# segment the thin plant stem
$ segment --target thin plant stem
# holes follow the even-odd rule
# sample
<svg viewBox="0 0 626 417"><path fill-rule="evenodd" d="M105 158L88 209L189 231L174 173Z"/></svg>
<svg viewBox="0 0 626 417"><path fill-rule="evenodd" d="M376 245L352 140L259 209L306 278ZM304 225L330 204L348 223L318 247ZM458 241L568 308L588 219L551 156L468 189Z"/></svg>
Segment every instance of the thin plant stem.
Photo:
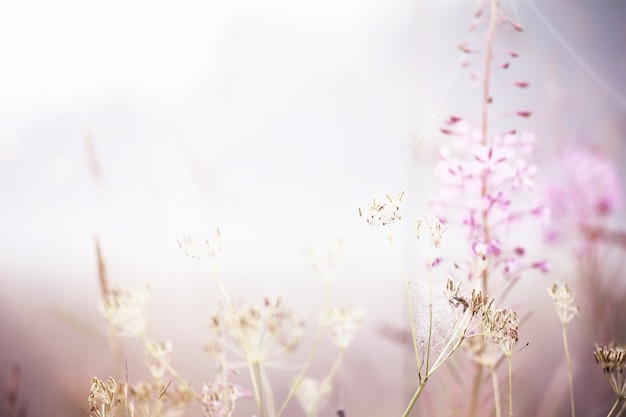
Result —
<svg viewBox="0 0 626 417"><path fill-rule="evenodd" d="M564 321L562 324L562 333L565 353L568 371L569 386L570 392L571 409L572 417L575 417L574 390L573 385L573 377L572 372L571 361L569 352L567 336L566 329L566 324Z"/></svg>
<svg viewBox="0 0 626 417"><path fill-rule="evenodd" d="M318 350L320 343L323 330L322 326L319 323L314 338L312 349L310 350L304 365L294 381L290 390L287 395L275 417L281 417L289 403L305 377L306 373L309 369ZM329 301L329 297L330 287L328 283L326 283L324 288L323 307L324 311L326 309Z"/></svg>
<svg viewBox="0 0 626 417"><path fill-rule="evenodd" d="M412 292L411 284L401 262L394 243L393 236L390 235L389 238L390 243L395 260L398 265L405 280L407 287L407 293L410 325L416 364L419 368L421 363L415 332L416 331L415 327L413 311Z"/></svg>
<svg viewBox="0 0 626 417"><path fill-rule="evenodd" d="M339 369L343 359L345 355L345 348L341 348L334 362L325 378L324 378L320 384L320 389L330 384ZM306 417L311 417L315 415L315 412L322 398L321 391L315 399L312 407Z"/></svg>
<svg viewBox="0 0 626 417"><path fill-rule="evenodd" d="M496 417L501 417L500 398L498 378L494 366L489 366L488 368L491 375L492 383L493 387L494 401L495 405Z"/></svg>
<svg viewBox="0 0 626 417"><path fill-rule="evenodd" d="M276 411L275 409L273 392L269 378L268 378L264 367L259 363L257 366L257 371L259 375L262 386L263 393L266 400L267 411L269 416L272 417L276 416Z"/></svg>
<svg viewBox="0 0 626 417"><path fill-rule="evenodd" d="M616 417L620 417L626 406L626 402L623 402L621 407L620 410L616 416Z"/></svg>
<svg viewBox="0 0 626 417"><path fill-rule="evenodd" d="M423 390L428 378L426 377L422 380L421 380L415 392L402 417L408 417L416 402Z"/></svg>
<svg viewBox="0 0 626 417"><path fill-rule="evenodd" d="M259 383L256 378L254 366L252 361L248 360L247 363L249 372L253 387L253 390L258 409L261 417L264 417L264 409L263 398L260 390Z"/></svg>
<svg viewBox="0 0 626 417"><path fill-rule="evenodd" d="M428 298L429 320L428 339L427 343L426 362L426 370L425 372L427 376L429 372L429 365L431 348L432 336L432 325L433 321L432 310L432 296L431 292L432 278L432 272L433 271L429 270L428 277Z"/></svg>
<svg viewBox="0 0 626 417"><path fill-rule="evenodd" d="M507 354L508 364L508 371L509 393L509 417L513 417L513 403L512 382L512 356L510 353L508 356Z"/></svg>
<svg viewBox="0 0 626 417"><path fill-rule="evenodd" d="M446 351L455 339L451 338L444 348L441 355L437 359L433 367L428 371L423 378L420 378L420 381L415 393L412 398L407 407L402 417L407 417L412 410L417 400L421 394L428 380L434 373L460 346L464 340L464 336L461 336L447 354Z"/></svg>
<svg viewBox="0 0 626 417"><path fill-rule="evenodd" d="M488 108L491 97L490 95L491 68L493 57L493 52L494 36L498 19L498 14L499 4L498 0L491 0L491 9L486 49L483 85L482 110L482 124L481 128L483 145L487 145L488 123ZM482 380L482 365L478 364L476 368L476 374L473 382L471 406L469 416L474 417L476 412L477 400L480 391L480 387ZM489 241L488 209L483 210L483 229L485 241ZM486 267L482 274L482 285L483 293L488 294L488 271ZM487 194L487 178L482 176L481 197L484 198Z"/></svg>
<svg viewBox="0 0 626 417"><path fill-rule="evenodd" d="M472 386L471 400L470 407L470 417L474 417L477 409L477 402L479 394L482 377L482 371L483 367L481 363L476 363L474 378Z"/></svg>
<svg viewBox="0 0 626 417"><path fill-rule="evenodd" d="M617 407L621 402L622 400L623 399L618 397L607 415L607 417L611 417L614 412L617 408Z"/></svg>

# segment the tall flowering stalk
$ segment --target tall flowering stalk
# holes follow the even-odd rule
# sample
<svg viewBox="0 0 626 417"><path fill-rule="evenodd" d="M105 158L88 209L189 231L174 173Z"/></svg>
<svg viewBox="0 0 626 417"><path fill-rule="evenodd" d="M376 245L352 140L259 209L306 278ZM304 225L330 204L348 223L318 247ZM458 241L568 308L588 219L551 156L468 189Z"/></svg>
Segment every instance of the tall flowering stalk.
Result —
<svg viewBox="0 0 626 417"><path fill-rule="evenodd" d="M509 238L513 225L537 219L545 219L548 214L547 206L538 198L533 198L534 178L537 170L535 166L528 163L525 158L532 150L535 138L531 132L518 132L515 128L495 133L492 128L491 107L496 104L492 92L492 80L495 70L507 75L512 61L520 56L516 51L497 52L495 38L499 29L521 31L523 27L503 13L498 0L480 1L469 32L481 32L484 42L464 42L459 47L469 57L466 66L471 66L470 60L482 56L482 66L474 75L481 81L480 123L476 127L459 116L450 116L440 131L452 139L449 145L443 145L438 153L440 159L435 172L441 184L432 198L436 213L447 226L460 225L465 231L467 242L467 257L454 261L454 266L463 272L468 280L474 282L486 293L493 291L494 284L504 296L514 285L525 270L533 269L548 273L550 265L544 260L527 260L526 248L520 243ZM470 416L475 415L482 377L483 364L477 362L470 407ZM525 109L502 109L505 114L527 120L533 113ZM529 85L527 81L511 79L510 84L520 90L528 89Z"/></svg>

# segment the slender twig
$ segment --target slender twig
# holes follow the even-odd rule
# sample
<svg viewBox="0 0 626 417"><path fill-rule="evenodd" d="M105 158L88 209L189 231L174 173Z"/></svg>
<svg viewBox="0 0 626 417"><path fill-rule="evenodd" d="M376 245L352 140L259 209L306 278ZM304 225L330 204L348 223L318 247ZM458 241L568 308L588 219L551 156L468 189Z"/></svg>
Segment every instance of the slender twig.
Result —
<svg viewBox="0 0 626 417"><path fill-rule="evenodd" d="M507 355L508 363L508 371L509 393L509 417L513 417L513 405L512 384L512 355Z"/></svg>
<svg viewBox="0 0 626 417"><path fill-rule="evenodd" d="M568 374L570 395L571 409L572 417L575 417L574 390L573 385L573 377L572 372L571 361L569 352L567 336L566 329L566 323L562 323L562 334L567 365L568 370Z"/></svg>
<svg viewBox="0 0 626 417"><path fill-rule="evenodd" d="M489 366L488 368L491 375L493 388L494 401L495 405L496 417L501 417L500 400L499 386L497 374L495 370L494 366Z"/></svg>

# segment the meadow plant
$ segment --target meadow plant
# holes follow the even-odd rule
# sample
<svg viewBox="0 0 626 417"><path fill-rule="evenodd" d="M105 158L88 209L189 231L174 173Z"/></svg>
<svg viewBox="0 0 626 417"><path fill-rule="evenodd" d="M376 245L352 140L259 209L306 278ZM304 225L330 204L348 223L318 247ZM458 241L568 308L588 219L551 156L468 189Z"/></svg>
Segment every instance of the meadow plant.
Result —
<svg viewBox="0 0 626 417"><path fill-rule="evenodd" d="M324 301L313 346L304 364L292 382L288 393L280 407L276 407L271 381L266 372L267 367L281 365L287 357L298 349L305 330L304 321L279 297L266 297L258 304L232 299L222 281L218 263L218 256L222 248L220 229L205 235L186 235L178 240L179 246L189 258L211 262L211 269L222 293L222 300L208 320L208 328L213 338L205 345L205 351L215 363L217 372L212 382L205 382L200 392L195 391L187 381L170 363L174 353L172 342L165 340L152 340L146 335L148 297L148 288L137 290L111 287L105 273L105 265L99 244L96 245L103 301L100 310L108 324L114 341L119 337L134 337L143 344L147 367L153 380L130 383L126 370L126 380L120 382L111 376L106 382L94 377L88 400L93 417L113 417L122 411L129 417L180 417L194 400L200 403L205 417L233 417L239 399L253 395L257 405L259 417L278 417L283 415L291 399L295 396L308 417L314 417L327 398L346 351L358 332L365 313L361 307L328 307L328 293L340 253L341 240L334 240L325 250L318 250L309 245L306 252L314 272L325 286ZM307 375L325 330L338 352L337 357L321 382ZM251 390L233 382L240 368L248 368Z"/></svg>
<svg viewBox="0 0 626 417"><path fill-rule="evenodd" d="M426 246L419 258L420 271L409 275L396 247L395 230L402 222L403 192L376 197L358 211L360 216L387 239L406 287L410 340L415 361L415 390L402 415L409 417L433 375L445 365L471 383L461 399L455 397L454 415L477 416L482 398L493 398L493 407L484 415L502 416L498 367L507 362L509 417L513 417L513 357L519 352L520 328L528 312L500 306L527 270L549 273L551 268L546 259L529 259L529 248L513 233L516 228L547 221L550 213L573 219L583 243L576 249L581 261L580 274L588 278L601 267L600 242L611 242L626 246L626 234L611 229L609 219L622 205L616 172L596 154L571 148L562 153L567 182L549 187L546 194L535 191L537 168L526 160L535 145L535 135L512 127L497 131L492 117L494 105L493 77L508 77L513 61L520 57L518 51L500 50L495 35L504 30L523 31L522 26L502 11L498 0L479 1L469 32L476 37L458 45L467 58L461 65L472 70L470 79L481 92L477 123L475 114L448 116L439 132L450 139L439 148L435 170L436 190L430 197L434 216L419 217L413 229L418 242ZM212 276L221 291L221 300L208 318L209 339L204 348L217 370L198 391L170 364L175 352L171 341L150 339L147 334L149 288L136 290L110 286L98 240L96 246L102 301L100 310L109 327L114 354L119 348L118 337L134 338L140 341L151 380L130 382L127 368L124 380L93 378L88 401L91 417L181 417L194 400L199 403L206 417L234 417L240 399L253 396L258 417L283 417L295 397L307 417L315 417L328 401L344 357L364 321L364 309L350 306L331 306L328 298L344 243L338 238L321 250L308 242L303 251L323 287L324 293L311 348L296 374L291 379L286 396L278 403L267 368L284 366L289 357L301 348L306 328L303 318L280 297L265 297L256 302L232 298L220 274L219 255L222 250L222 232L217 227L206 235L186 235L177 240L182 251L190 258L210 264ZM607 417L619 416L626 407L625 346L610 344L595 347L594 354L617 398ZM574 384L566 327L580 313L568 284L555 284L548 289L560 321L569 382L571 414L575 417ZM312 377L308 374L325 334L338 352L323 378ZM533 114L529 109L501 108L501 115L528 120ZM459 252L451 254L442 247L459 232L463 235ZM529 82L510 78L507 84L518 90L528 90ZM484 370L490 374L492 392L483 395ZM555 227L548 230L551 241L557 241L562 232ZM241 369L247 370L248 379L238 384ZM471 372L458 371L463 365L472 367ZM13 406L13 415L23 417Z"/></svg>

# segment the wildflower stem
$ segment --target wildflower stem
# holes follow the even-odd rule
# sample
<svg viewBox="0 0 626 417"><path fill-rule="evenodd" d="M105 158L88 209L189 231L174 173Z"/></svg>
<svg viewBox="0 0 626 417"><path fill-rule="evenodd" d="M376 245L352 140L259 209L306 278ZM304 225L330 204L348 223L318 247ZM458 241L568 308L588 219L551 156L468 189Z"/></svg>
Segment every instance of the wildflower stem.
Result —
<svg viewBox="0 0 626 417"><path fill-rule="evenodd" d="M273 391L269 379L267 375L264 367L259 363L257 366L257 371L259 374L259 378L261 382L262 389L262 393L266 399L266 403L268 414L271 417L276 416L276 411L275 409Z"/></svg>
<svg viewBox="0 0 626 417"><path fill-rule="evenodd" d="M571 362L569 351L568 344L566 329L566 322L562 322L562 334L567 365L568 371L569 386L570 392L571 409L572 417L575 417L574 390L573 385L573 380Z"/></svg>
<svg viewBox="0 0 626 417"><path fill-rule="evenodd" d="M295 379L289 392L275 417L281 417L292 398L302 382L306 374L310 367L319 347L323 330L322 326L318 323L317 331L314 337L313 345L311 349L304 365L300 372ZM324 287L324 293L322 305L323 305L323 311L327 309L330 295L330 284L326 283Z"/></svg>
<svg viewBox="0 0 626 417"><path fill-rule="evenodd" d="M330 386L330 384L339 369L343 359L345 355L345 348L341 348L338 353L336 358L328 373L324 379L320 384L320 391L317 395L313 404L308 413L307 417L312 417L316 415L316 411L320 401L322 400L322 394L325 386Z"/></svg>
<svg viewBox="0 0 626 417"><path fill-rule="evenodd" d="M622 400L623 399L618 397L615 402L614 404L607 415L607 417L611 417L616 409L617 409L617 407L621 402Z"/></svg>
<svg viewBox="0 0 626 417"><path fill-rule="evenodd" d="M429 269L428 278L428 299L429 319L428 340L427 344L426 361L426 370L425 372L427 376L429 372L429 364L431 348L432 336L432 326L433 320L431 287L432 283L432 273Z"/></svg>
<svg viewBox="0 0 626 417"><path fill-rule="evenodd" d="M501 417L500 398L498 378L494 366L489 366L488 368L491 375L492 383L493 387L494 401L495 405L496 417Z"/></svg>
<svg viewBox="0 0 626 417"><path fill-rule="evenodd" d="M472 386L472 390L470 408L470 417L474 417L476 413L477 407L477 402L482 378L482 374L483 364L477 363L476 365L473 383Z"/></svg>
<svg viewBox="0 0 626 417"><path fill-rule="evenodd" d="M252 361L248 359L247 363L249 372L253 387L253 389L258 410L259 410L260 417L264 417L264 409L263 398L259 386L259 382L256 377L254 366Z"/></svg>
<svg viewBox="0 0 626 417"><path fill-rule="evenodd" d="M412 293L412 289L411 284L399 258L392 235L390 235L389 240L394 257L399 267L407 285L407 293L409 314L409 318L413 343L414 352L415 356L416 364L419 368L421 362L418 347L415 333L416 331L415 327L413 310Z"/></svg>
<svg viewBox="0 0 626 417"><path fill-rule="evenodd" d="M491 99L490 94L491 68L493 56L493 52L494 36L498 20L499 0L491 0L491 5L489 27L487 39L483 85L482 112L482 143L484 147L487 143L488 125L488 107ZM470 407L470 417L475 416L478 396L482 379L482 365L479 364L476 369L476 374L473 383L471 404ZM485 242L489 242L489 230L488 221L489 209L483 210L483 231ZM482 289L484 294L488 294L488 269L484 268L482 275ZM487 179L484 174L482 177L481 196L484 200L487 194Z"/></svg>
<svg viewBox="0 0 626 417"><path fill-rule="evenodd" d="M513 405L512 384L512 356L510 353L508 356L507 354L508 366L508 371L509 393L509 417L513 417Z"/></svg>
<svg viewBox="0 0 626 417"><path fill-rule="evenodd" d="M413 396L402 417L408 417L415 404L417 400L421 394L427 381L428 377L426 377L422 380L421 380L416 391Z"/></svg>
<svg viewBox="0 0 626 417"><path fill-rule="evenodd" d="M482 142L484 146L487 142L488 124L488 106L490 99L490 89L491 65L493 57L493 40L498 18L498 8L499 10L498 0L491 0L491 9L489 30L487 40L483 86L482 120Z"/></svg>

